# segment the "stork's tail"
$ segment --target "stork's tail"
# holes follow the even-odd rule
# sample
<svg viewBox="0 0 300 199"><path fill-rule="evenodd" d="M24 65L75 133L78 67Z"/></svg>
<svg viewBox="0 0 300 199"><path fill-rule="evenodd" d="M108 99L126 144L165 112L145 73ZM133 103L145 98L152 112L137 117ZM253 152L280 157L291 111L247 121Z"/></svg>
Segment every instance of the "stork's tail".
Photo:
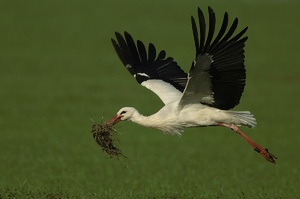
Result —
<svg viewBox="0 0 300 199"><path fill-rule="evenodd" d="M256 125L257 124L253 114L248 111L228 111L229 113L235 117L240 120L241 124L246 126L250 128L254 128Z"/></svg>

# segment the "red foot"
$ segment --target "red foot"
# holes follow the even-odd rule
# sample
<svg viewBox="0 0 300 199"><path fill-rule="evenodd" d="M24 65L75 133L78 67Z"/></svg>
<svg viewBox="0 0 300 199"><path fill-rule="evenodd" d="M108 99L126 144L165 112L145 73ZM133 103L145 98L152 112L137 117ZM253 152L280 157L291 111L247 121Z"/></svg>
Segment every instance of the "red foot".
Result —
<svg viewBox="0 0 300 199"><path fill-rule="evenodd" d="M255 147L254 150L259 153L268 161L272 163L276 164L275 158L276 159L278 159L276 156L269 152L268 151L267 147L266 149L261 149L263 148L259 149L258 147Z"/></svg>

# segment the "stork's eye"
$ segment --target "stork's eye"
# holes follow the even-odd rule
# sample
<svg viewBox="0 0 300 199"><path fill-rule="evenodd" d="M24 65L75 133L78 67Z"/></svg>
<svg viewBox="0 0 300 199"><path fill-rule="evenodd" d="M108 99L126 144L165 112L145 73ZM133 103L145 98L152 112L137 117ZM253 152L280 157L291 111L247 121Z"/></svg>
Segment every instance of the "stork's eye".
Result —
<svg viewBox="0 0 300 199"><path fill-rule="evenodd" d="M126 111L123 111L119 114L122 115L126 113Z"/></svg>

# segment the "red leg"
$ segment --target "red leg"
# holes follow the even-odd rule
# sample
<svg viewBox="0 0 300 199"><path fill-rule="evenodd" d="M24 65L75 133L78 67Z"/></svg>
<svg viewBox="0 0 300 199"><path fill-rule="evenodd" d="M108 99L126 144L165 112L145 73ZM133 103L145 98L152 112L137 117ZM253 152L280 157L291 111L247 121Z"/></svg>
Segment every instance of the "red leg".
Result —
<svg viewBox="0 0 300 199"><path fill-rule="evenodd" d="M269 152L268 153L268 149L264 149L256 143L253 141L240 130L237 126L232 124L218 123L218 126L221 126L230 128L237 133L244 139L253 147L255 151L259 153L268 161L272 163L276 164L275 159L278 159L274 155Z"/></svg>

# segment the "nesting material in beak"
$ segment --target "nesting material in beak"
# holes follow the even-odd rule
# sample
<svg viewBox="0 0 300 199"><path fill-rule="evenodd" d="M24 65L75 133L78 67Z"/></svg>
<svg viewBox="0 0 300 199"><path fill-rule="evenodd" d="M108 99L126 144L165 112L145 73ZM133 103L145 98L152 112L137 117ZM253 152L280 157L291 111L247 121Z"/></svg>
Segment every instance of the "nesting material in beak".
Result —
<svg viewBox="0 0 300 199"><path fill-rule="evenodd" d="M115 142L119 142L119 141L116 137L116 135L117 131L112 126L121 120L121 118L117 116L114 116L114 117L107 121L107 122L99 124L94 124L92 127L92 133L95 140L102 149L103 151L104 152L108 154L110 158L115 158L120 159L118 158L123 157L127 158L122 153L120 149L116 147Z"/></svg>

